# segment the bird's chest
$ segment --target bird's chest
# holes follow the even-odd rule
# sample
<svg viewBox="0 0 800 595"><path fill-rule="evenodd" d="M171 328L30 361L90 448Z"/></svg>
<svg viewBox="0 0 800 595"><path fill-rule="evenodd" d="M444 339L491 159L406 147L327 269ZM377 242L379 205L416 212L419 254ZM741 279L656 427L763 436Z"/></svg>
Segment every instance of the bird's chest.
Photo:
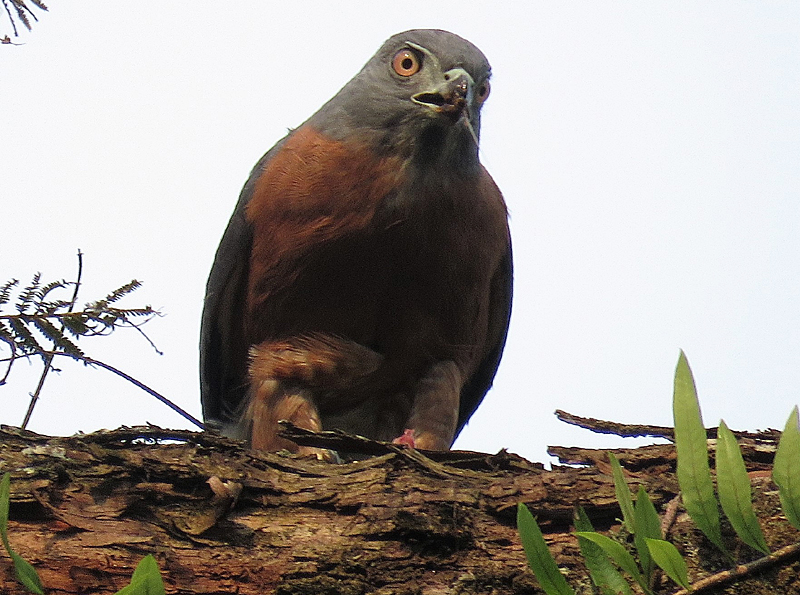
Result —
<svg viewBox="0 0 800 595"><path fill-rule="evenodd" d="M487 201L480 176L453 179L438 175L422 180L411 178L401 162L391 159L373 159L298 130L261 175L247 213L254 235L250 264L251 273L248 302L253 336L281 336L289 333L313 331L332 332L384 351L408 349L416 345L441 345L470 341L462 333L484 317L487 289L503 243L504 208Z"/></svg>
<svg viewBox="0 0 800 595"><path fill-rule="evenodd" d="M504 222L493 207L485 201L478 184L456 183L440 185L410 186L394 196L388 196L376 214L374 232L383 262L377 269L386 272L380 298L383 305L377 327L382 350L389 353L394 349L416 353L427 360L472 358L471 348L481 342L482 337L477 337L486 327L490 282L504 248ZM459 353L462 345L468 351Z"/></svg>
<svg viewBox="0 0 800 595"><path fill-rule="evenodd" d="M498 222L494 208L485 198L481 191L479 180L470 178L451 181L444 177L425 182L410 181L395 194L387 195L376 212L372 227L381 244L385 245L385 254L394 277L394 285L406 283L409 290L422 290L428 286L457 290L479 282L493 266L502 238L498 232L502 227L502 222Z"/></svg>

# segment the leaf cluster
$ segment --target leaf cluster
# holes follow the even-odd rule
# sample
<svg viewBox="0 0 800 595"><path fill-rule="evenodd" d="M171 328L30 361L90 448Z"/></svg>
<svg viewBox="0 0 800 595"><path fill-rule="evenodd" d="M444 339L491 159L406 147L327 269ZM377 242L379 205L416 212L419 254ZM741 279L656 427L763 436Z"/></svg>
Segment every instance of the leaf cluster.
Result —
<svg viewBox="0 0 800 595"><path fill-rule="evenodd" d="M115 303L141 286L140 281L134 280L114 290L102 299L86 303L83 308L76 309L75 303L80 285L80 278L76 281L59 280L43 283L40 273L36 273L29 284L20 288L19 280L13 279L0 286L0 340L10 351L9 357L0 359L0 363L7 363L6 371L0 378L0 385L5 382L16 359L40 356L48 365L54 354L61 354L81 358L85 355L75 341L82 337L109 335L119 327L130 327L138 329L159 313L148 306L137 308L120 308ZM5 312L3 307L13 303L14 314ZM68 300L62 293L72 289L72 296ZM52 343L52 347L42 345L47 341Z"/></svg>
<svg viewBox="0 0 800 595"><path fill-rule="evenodd" d="M31 19L38 21L36 15L26 3L26 0L2 0L2 3L13 29L14 36L18 38L18 33L16 22L18 21L30 31L31 29ZM29 0L32 5L44 11L48 11L47 6L40 0ZM11 43L6 36L2 43Z"/></svg>
<svg viewBox="0 0 800 595"><path fill-rule="evenodd" d="M158 354L163 355L140 327L161 313L148 306L137 308L121 308L116 303L140 287L141 282L134 280L112 291L102 299L86 303L82 309L75 308L81 284L84 255L78 250L78 269L75 281L60 280L47 283L42 282L40 273L35 274L27 286L20 288L18 280L13 279L0 286L0 356L5 348L10 354L6 357L0 357L0 365L6 364L5 372L0 375L0 385L5 384L15 360L39 356L44 365L36 389L30 394L31 400L21 427L26 428L50 370L56 370L51 363L56 356L65 356L82 362L86 365L101 367L125 379L152 396L201 429L205 427L200 421L167 398L128 374L99 360L86 356L76 343L80 337L109 335L121 327L134 328ZM69 300L58 293L71 288L72 294ZM14 313L5 313L3 308L13 302ZM42 344L49 341L53 347L47 348Z"/></svg>
<svg viewBox="0 0 800 595"><path fill-rule="evenodd" d="M723 420L719 426L716 457L717 498L710 469L706 431L703 426L694 380L685 355L681 352L675 374L673 405L677 459L677 474L684 506L695 524L734 564L734 559L722 541L719 506L742 542L766 556L748 566L757 567L761 561L773 558L753 509L750 480L736 438ZM691 590L686 562L673 544L663 538L658 513L641 485L634 502L619 463L613 454L609 453L616 494L623 517L623 526L633 537L633 551L623 543L594 531L584 509L576 509L575 525L581 551L593 582L603 595L632 595L633 591L619 568L632 579L646 595L652 594L656 566L686 591ZM796 406L786 423L773 463L773 479L778 487L782 508L791 525L800 531L800 428ZM546 595L574 595L551 555L537 523L526 506L520 502L517 517L519 534L530 566Z"/></svg>

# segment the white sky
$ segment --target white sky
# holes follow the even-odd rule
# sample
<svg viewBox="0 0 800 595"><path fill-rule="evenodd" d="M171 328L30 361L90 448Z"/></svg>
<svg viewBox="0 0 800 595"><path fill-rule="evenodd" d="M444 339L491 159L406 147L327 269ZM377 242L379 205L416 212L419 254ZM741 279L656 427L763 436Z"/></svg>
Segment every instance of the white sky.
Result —
<svg viewBox="0 0 800 595"><path fill-rule="evenodd" d="M78 247L85 253L83 301L93 300L135 277L146 284L122 304L152 304L166 315L144 327L165 355L159 356L133 331L82 343L88 354L126 371L199 416L197 344L204 285L217 244L251 166L290 127L300 124L352 77L389 35L413 27L436 27L454 31L480 46L494 67L492 94L483 111L482 158L504 193L510 209L516 271L514 312L506 353L494 386L455 447L493 452L503 448L543 461L546 444L612 446L637 444L591 434L556 422L553 409L630 423L670 424L672 379L679 348L684 348L694 371L706 423L714 426L722 416L733 429L781 427L800 394L800 3L794 2L451 2L399 5L393 2L119 2L53 1L20 47L0 45L0 282L15 276L25 282L38 270L48 279L73 278ZM169 427L190 427L184 420L118 377L61 359L62 375L50 377L29 429L43 433L62 434L150 422ZM8 386L0 387L0 423L19 425L40 368L18 362ZM0 18L0 37L12 29Z"/></svg>

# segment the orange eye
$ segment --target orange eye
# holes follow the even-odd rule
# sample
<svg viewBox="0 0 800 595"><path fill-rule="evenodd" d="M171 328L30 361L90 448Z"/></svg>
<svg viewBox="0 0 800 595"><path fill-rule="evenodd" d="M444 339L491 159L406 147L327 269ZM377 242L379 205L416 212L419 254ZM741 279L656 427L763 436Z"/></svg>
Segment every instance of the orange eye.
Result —
<svg viewBox="0 0 800 595"><path fill-rule="evenodd" d="M488 98L491 88L488 79L481 84L477 88L475 92L475 97L478 103L482 103Z"/></svg>
<svg viewBox="0 0 800 595"><path fill-rule="evenodd" d="M418 56L412 51L408 49L402 49L395 54L392 63L394 71L401 76L407 77L411 76L419 71L421 66Z"/></svg>

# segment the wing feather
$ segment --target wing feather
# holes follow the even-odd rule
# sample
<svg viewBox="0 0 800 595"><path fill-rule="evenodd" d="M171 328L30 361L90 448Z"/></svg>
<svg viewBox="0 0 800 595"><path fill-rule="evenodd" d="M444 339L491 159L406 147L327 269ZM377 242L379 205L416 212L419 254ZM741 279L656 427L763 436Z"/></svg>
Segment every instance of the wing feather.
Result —
<svg viewBox="0 0 800 595"><path fill-rule="evenodd" d="M246 208L253 195L256 183L267 164L281 148L285 142L285 137L265 154L254 167L240 194L237 204L217 250L207 284L201 323L200 344L200 374L201 396L204 419L212 425L231 424L237 419L242 401L247 394L247 355L249 347L244 332L245 309L252 238L252 228L246 217Z"/></svg>

